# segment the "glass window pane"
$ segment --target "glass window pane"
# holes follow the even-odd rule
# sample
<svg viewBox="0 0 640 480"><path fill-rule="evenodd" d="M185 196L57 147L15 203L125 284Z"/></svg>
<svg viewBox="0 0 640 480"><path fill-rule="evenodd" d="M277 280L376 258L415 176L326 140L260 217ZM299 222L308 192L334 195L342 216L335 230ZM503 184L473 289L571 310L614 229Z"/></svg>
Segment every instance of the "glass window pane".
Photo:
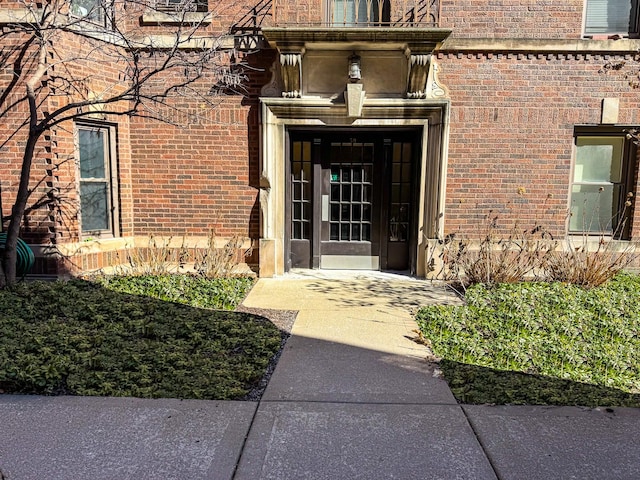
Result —
<svg viewBox="0 0 640 480"><path fill-rule="evenodd" d="M302 198L302 184L298 183L294 183L293 188L293 199L296 200L301 200Z"/></svg>
<svg viewBox="0 0 640 480"><path fill-rule="evenodd" d="M361 209L361 205L359 204L355 204L353 205L352 206L352 220L355 221L360 221L362 217Z"/></svg>
<svg viewBox="0 0 640 480"><path fill-rule="evenodd" d="M363 176L363 182L371 182L372 180L372 166L370 165L365 165L362 170Z"/></svg>
<svg viewBox="0 0 640 480"><path fill-rule="evenodd" d="M407 164L411 162L411 143L406 142L408 143L403 143L403 161L406 165Z"/></svg>
<svg viewBox="0 0 640 480"><path fill-rule="evenodd" d="M371 206L366 204L364 205L362 205L362 217L363 221L371 221Z"/></svg>
<svg viewBox="0 0 640 480"><path fill-rule="evenodd" d="M391 201L394 203L399 203L401 198L400 193L400 185L396 185L398 184L392 186L392 192Z"/></svg>
<svg viewBox="0 0 640 480"><path fill-rule="evenodd" d="M337 223L331 223L330 226L330 240L334 240L335 241L339 240L339 224Z"/></svg>
<svg viewBox="0 0 640 480"><path fill-rule="evenodd" d="M303 142L303 146L302 159L305 162L310 162L311 160L311 142Z"/></svg>
<svg viewBox="0 0 640 480"><path fill-rule="evenodd" d="M409 184L411 180L411 168L410 164L406 164L403 166L402 177L402 182Z"/></svg>
<svg viewBox="0 0 640 480"><path fill-rule="evenodd" d="M340 201L340 186L338 185L331 185L331 201L336 202Z"/></svg>
<svg viewBox="0 0 640 480"><path fill-rule="evenodd" d="M624 137L578 137L576 141L577 146L574 173L574 182L620 182L622 173L622 164L624 141Z"/></svg>
<svg viewBox="0 0 640 480"><path fill-rule="evenodd" d="M612 223L616 212L620 189L620 187L611 185L604 186L592 185L574 185L572 189L571 204L570 231L587 232L612 232Z"/></svg>
<svg viewBox="0 0 640 480"><path fill-rule="evenodd" d="M81 178L89 178L106 179L105 158L105 153L104 149L105 143L105 131L80 129L78 132L80 167L80 174Z"/></svg>
<svg viewBox="0 0 640 480"><path fill-rule="evenodd" d="M352 201L355 202L359 202L361 201L362 189L361 185L355 184L352 187Z"/></svg>
<svg viewBox="0 0 640 480"><path fill-rule="evenodd" d="M401 156L402 150L402 144L397 142L393 144L393 152L392 156L393 160L393 163L398 163L402 161L402 154Z"/></svg>
<svg viewBox="0 0 640 480"><path fill-rule="evenodd" d="M302 208L300 203L296 201L293 205L293 219L296 220L301 220L302 218Z"/></svg>
<svg viewBox="0 0 640 480"><path fill-rule="evenodd" d="M402 164L398 163L394 163L392 167L392 181L394 182L398 182L401 180Z"/></svg>
<svg viewBox="0 0 640 480"><path fill-rule="evenodd" d="M304 162L303 165L303 174L304 172L303 178L304 180L309 181L311 180L311 162Z"/></svg>
<svg viewBox="0 0 640 480"><path fill-rule="evenodd" d="M309 202L311 198L311 183L306 182L302 184L303 186L303 196L302 200Z"/></svg>
<svg viewBox="0 0 640 480"><path fill-rule="evenodd" d="M330 220L333 221L339 221L340 211L340 205L338 204L332 204L331 207L331 213Z"/></svg>
<svg viewBox="0 0 640 480"><path fill-rule="evenodd" d="M351 240L356 241L360 241L360 225L358 224L352 224L352 229Z"/></svg>
<svg viewBox="0 0 640 480"><path fill-rule="evenodd" d="M342 168L342 176L341 181L344 182L350 182L351 180L351 170L348 166L347 168Z"/></svg>
<svg viewBox="0 0 640 480"><path fill-rule="evenodd" d="M401 202L406 203L410 202L410 190L406 184L402 185L401 186Z"/></svg>
<svg viewBox="0 0 640 480"><path fill-rule="evenodd" d="M302 232L301 223L299 222L294 222L293 225L293 232L292 237L295 239L302 239Z"/></svg>
<svg viewBox="0 0 640 480"><path fill-rule="evenodd" d="M347 202L351 200L351 185L343 185L342 188L342 201L343 201Z"/></svg>
<svg viewBox="0 0 640 480"><path fill-rule="evenodd" d="M370 224L362 224L362 240L365 241L370 241L371 239L371 233Z"/></svg>
<svg viewBox="0 0 640 480"><path fill-rule="evenodd" d="M365 202L370 203L372 199L372 190L371 185L364 185L363 188L363 194L362 201Z"/></svg>
<svg viewBox="0 0 640 480"><path fill-rule="evenodd" d="M80 182L80 195L81 207L82 231L108 230L110 226L109 223L108 200L108 182Z"/></svg>
<svg viewBox="0 0 640 480"><path fill-rule="evenodd" d="M350 239L350 225L347 223L342 223L341 225L340 223L341 231L341 235L340 240L345 241L349 241Z"/></svg>
<svg viewBox="0 0 640 480"><path fill-rule="evenodd" d="M300 175L302 167L302 163L300 162L296 161L292 162L292 175L294 179L298 180L302 179Z"/></svg>
<svg viewBox="0 0 640 480"><path fill-rule="evenodd" d="M301 161L302 159L301 150L302 152L302 147L301 143L303 142L295 141L297 142L293 142L292 155L292 159L295 161Z"/></svg>
<svg viewBox="0 0 640 480"><path fill-rule="evenodd" d="M305 222L303 225L303 233L304 239L309 239L310 237L310 224L309 222Z"/></svg>
<svg viewBox="0 0 640 480"><path fill-rule="evenodd" d="M343 204L341 207L341 220L345 221L349 221L350 219L350 206L347 204Z"/></svg>
<svg viewBox="0 0 640 480"><path fill-rule="evenodd" d="M362 180L362 168L354 168L353 173L353 182L361 182Z"/></svg>
<svg viewBox="0 0 640 480"><path fill-rule="evenodd" d="M307 202L306 201L303 205L303 219L307 221L310 221L311 219L311 203Z"/></svg>

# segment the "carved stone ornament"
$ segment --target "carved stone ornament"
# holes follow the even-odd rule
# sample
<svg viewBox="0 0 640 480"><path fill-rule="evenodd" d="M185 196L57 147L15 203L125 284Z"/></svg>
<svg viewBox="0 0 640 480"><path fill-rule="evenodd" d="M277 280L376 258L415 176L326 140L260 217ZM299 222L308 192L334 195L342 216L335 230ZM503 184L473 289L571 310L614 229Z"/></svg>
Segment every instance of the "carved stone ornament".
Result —
<svg viewBox="0 0 640 480"><path fill-rule="evenodd" d="M440 82L438 78L439 67L436 62L432 60L431 65L429 71L429 75L427 83L427 94L428 98L449 98L449 93L447 87Z"/></svg>
<svg viewBox="0 0 640 480"><path fill-rule="evenodd" d="M270 81L262 87L261 92L261 97L279 97L283 90L282 82L278 70L279 70L277 60L271 65L270 70L272 75Z"/></svg>
<svg viewBox="0 0 640 480"><path fill-rule="evenodd" d="M419 55L410 55L409 64L410 69L407 90L407 98L418 99L426 98L427 94L427 81L429 76L429 72L431 60L431 54L421 54Z"/></svg>
<svg viewBox="0 0 640 480"><path fill-rule="evenodd" d="M302 72L302 53L282 53L280 57L282 76L284 86L282 96L286 98L301 98Z"/></svg>

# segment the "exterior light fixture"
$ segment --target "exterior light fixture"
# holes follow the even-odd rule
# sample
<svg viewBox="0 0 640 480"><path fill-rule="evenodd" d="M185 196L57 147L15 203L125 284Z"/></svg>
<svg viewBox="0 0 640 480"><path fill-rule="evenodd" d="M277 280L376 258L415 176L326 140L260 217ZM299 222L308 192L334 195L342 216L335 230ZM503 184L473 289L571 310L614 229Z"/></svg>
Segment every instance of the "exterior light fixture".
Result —
<svg viewBox="0 0 640 480"><path fill-rule="evenodd" d="M349 69L348 73L350 81L354 83L361 80L361 57L354 52L348 59L349 63Z"/></svg>

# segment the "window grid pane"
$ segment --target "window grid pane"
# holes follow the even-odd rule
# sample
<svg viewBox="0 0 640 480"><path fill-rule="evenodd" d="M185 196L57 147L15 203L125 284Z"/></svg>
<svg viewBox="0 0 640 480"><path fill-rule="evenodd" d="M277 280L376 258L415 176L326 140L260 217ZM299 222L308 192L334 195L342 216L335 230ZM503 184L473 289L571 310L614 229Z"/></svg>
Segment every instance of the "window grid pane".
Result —
<svg viewBox="0 0 640 480"><path fill-rule="evenodd" d="M371 241L371 211L372 189L372 162L363 162L364 159L373 159L373 143L353 143L332 143L331 148L331 158L335 159L341 163L332 164L330 178L330 240L334 241L349 242Z"/></svg>
<svg viewBox="0 0 640 480"><path fill-rule="evenodd" d="M411 187L411 150L412 146L410 142L395 142L392 147L392 168L390 210L389 217L389 242L406 242L408 238L409 214Z"/></svg>
<svg viewBox="0 0 640 480"><path fill-rule="evenodd" d="M311 202L311 174L312 170L311 157L311 141L293 141L292 146L291 183L292 206L291 219L291 233L292 239L302 239L306 240L310 239L311 225L310 226L312 209Z"/></svg>

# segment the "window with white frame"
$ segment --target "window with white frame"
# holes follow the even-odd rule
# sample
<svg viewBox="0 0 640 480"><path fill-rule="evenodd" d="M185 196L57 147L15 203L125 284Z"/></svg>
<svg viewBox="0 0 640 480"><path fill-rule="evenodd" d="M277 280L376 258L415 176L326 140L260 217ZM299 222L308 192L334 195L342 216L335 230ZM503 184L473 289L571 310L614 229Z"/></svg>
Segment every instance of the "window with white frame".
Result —
<svg viewBox="0 0 640 480"><path fill-rule="evenodd" d="M575 155L571 193L569 231L573 233L598 233L623 237L627 235L628 227L625 223L630 210L625 204L633 187L634 164L633 157L635 150L631 142L627 140L623 132L617 134L606 131L602 132L594 131L578 132L575 138Z"/></svg>
<svg viewBox="0 0 640 480"><path fill-rule="evenodd" d="M590 37L596 35L614 35L638 37L638 0L585 0L585 11L584 32L585 36Z"/></svg>
<svg viewBox="0 0 640 480"><path fill-rule="evenodd" d="M77 125L76 131L77 139L77 154L79 177L80 209L80 223L82 233L97 236L113 236L117 234L118 225L117 192L117 181L115 163L114 139L115 129L107 126L93 125Z"/></svg>

